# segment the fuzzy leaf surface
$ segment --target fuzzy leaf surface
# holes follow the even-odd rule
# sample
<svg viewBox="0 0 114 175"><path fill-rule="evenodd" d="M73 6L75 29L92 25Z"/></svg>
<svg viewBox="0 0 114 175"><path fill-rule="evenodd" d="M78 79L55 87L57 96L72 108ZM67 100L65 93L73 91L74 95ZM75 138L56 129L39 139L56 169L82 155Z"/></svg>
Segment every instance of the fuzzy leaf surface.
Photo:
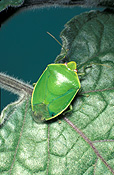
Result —
<svg viewBox="0 0 114 175"><path fill-rule="evenodd" d="M1 0L0 3L0 12L5 9L11 6L12 7L16 7L20 6L23 2L23 0Z"/></svg>

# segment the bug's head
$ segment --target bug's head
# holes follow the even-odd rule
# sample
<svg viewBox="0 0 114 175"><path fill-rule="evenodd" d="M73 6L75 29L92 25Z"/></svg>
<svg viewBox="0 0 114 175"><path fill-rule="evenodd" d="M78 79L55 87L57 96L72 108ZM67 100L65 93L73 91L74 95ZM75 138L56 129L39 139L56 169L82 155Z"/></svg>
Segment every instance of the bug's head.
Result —
<svg viewBox="0 0 114 175"><path fill-rule="evenodd" d="M77 73L77 66L76 62L72 61L71 62L65 63L69 69L70 69Z"/></svg>

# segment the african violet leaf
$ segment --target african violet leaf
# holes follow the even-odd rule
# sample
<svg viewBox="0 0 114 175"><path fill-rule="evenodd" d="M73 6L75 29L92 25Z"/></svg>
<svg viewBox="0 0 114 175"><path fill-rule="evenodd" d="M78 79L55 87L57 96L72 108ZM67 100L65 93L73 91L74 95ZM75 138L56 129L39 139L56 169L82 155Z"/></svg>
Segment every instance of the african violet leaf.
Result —
<svg viewBox="0 0 114 175"><path fill-rule="evenodd" d="M17 7L21 5L23 2L23 0L1 0L0 3L0 12L5 9L9 7L9 6L13 7Z"/></svg>
<svg viewBox="0 0 114 175"><path fill-rule="evenodd" d="M61 115L58 120L52 120L48 122L37 123L33 120L30 102L30 98L24 98L10 114L8 108L14 109L13 105L11 106L7 106L7 111L3 110L6 119L8 118L1 127L0 132L0 174L4 175L7 174L20 174L27 175L31 174L44 175L78 175L82 174L85 175L114 174L114 70L114 15L113 13L101 12L91 12L82 14L71 19L66 25L65 29L62 31L61 36L63 39L63 44L65 48L69 50L66 57L63 61L68 61L73 60L77 62L79 72L83 72L83 66L86 66L86 75L80 78L82 89L75 98L73 102L73 111L65 115ZM61 53L63 56L63 48Z"/></svg>
<svg viewBox="0 0 114 175"><path fill-rule="evenodd" d="M19 6L21 8L26 7L30 8L35 6L35 8L43 7L56 6L54 7L59 6L68 6L66 7L73 6L90 7L101 7L114 8L114 1L112 0L104 0L106 1L102 0L98 1L94 0L85 0L87 1L83 0L78 1L76 0L55 0L57 1L53 0L35 0L37 1L33 0L11 0L13 1L9 0L1 0L0 7L0 11L1 11L11 6L12 7L17 7Z"/></svg>

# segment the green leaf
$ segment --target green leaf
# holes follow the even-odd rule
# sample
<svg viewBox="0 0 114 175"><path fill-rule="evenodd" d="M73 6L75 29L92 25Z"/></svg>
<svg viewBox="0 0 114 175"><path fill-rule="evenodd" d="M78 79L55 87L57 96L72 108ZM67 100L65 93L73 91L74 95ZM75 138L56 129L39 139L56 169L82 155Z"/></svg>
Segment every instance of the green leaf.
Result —
<svg viewBox="0 0 114 175"><path fill-rule="evenodd" d="M22 6L23 0L1 0L0 3L0 12L5 9L9 7L9 6L14 7L19 7L21 4Z"/></svg>
<svg viewBox="0 0 114 175"><path fill-rule="evenodd" d="M109 175L114 174L114 43L114 14L106 12L97 12L93 11L88 13L85 13L75 17L67 23L65 29L62 31L61 36L63 40L63 46L67 49L69 49L68 53L63 61L68 61L73 60L77 62L79 72L83 72L83 66L93 63L92 65L86 68L86 75L80 78L82 89L75 98L73 102L73 111L64 116L62 114L59 118L61 124L57 119L47 122L37 123L33 120L30 102L30 97L25 97L17 104L8 105L2 112L2 120L3 124L0 130L0 174L4 175L7 174L20 174L27 175L31 174L44 175L100 175ZM64 52L62 48L62 52L57 59L64 55Z"/></svg>

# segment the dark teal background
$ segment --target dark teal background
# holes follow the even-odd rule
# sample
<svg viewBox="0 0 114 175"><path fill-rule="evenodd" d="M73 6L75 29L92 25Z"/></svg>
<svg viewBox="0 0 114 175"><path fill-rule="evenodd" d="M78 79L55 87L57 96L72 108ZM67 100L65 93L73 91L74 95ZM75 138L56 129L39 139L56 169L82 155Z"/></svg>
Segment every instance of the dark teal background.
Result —
<svg viewBox="0 0 114 175"><path fill-rule="evenodd" d="M74 7L76 8L47 8L23 11L15 15L3 24L0 30L0 71L6 73L11 76L21 79L31 84L37 81L42 72L45 68L48 63L53 63L57 55L60 53L61 47L57 42L46 33L48 30L52 34L61 42L59 37L60 33L64 28L65 23L75 16L86 11L94 10L92 9ZM9 103L15 100L15 96L7 91L2 90L1 103L1 108L5 107Z"/></svg>

